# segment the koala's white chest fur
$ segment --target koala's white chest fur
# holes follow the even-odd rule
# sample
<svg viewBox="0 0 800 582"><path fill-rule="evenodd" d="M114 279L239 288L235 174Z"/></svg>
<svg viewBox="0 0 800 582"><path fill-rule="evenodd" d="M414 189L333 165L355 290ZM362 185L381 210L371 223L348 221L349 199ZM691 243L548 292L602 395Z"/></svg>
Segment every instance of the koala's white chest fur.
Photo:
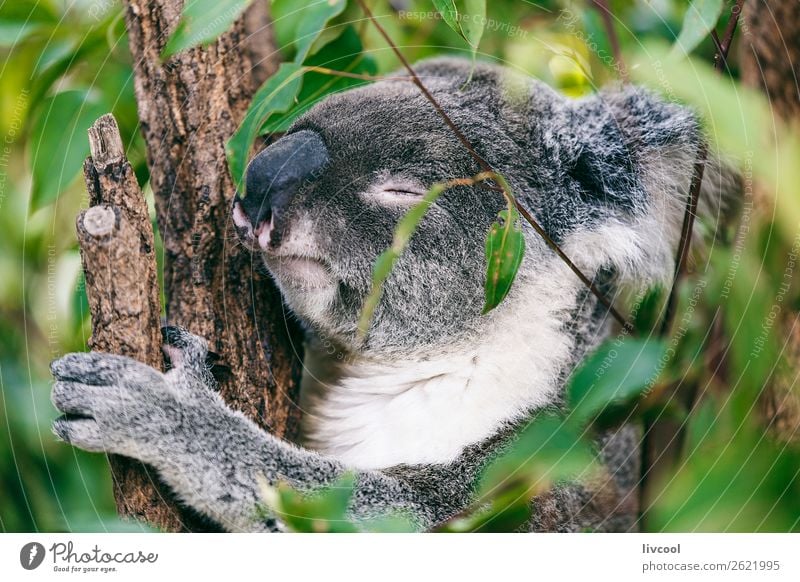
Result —
<svg viewBox="0 0 800 582"><path fill-rule="evenodd" d="M573 340L563 331L564 311L574 308L573 284L564 289L553 282L545 298L539 293L510 303L493 321L482 336L470 344L422 361L339 363L318 350L307 353L302 402L304 409L303 444L337 458L349 466L365 469L383 468L399 464L444 463L454 460L466 446L482 441L510 422L551 401L558 389L557 382L561 369L573 349Z"/></svg>

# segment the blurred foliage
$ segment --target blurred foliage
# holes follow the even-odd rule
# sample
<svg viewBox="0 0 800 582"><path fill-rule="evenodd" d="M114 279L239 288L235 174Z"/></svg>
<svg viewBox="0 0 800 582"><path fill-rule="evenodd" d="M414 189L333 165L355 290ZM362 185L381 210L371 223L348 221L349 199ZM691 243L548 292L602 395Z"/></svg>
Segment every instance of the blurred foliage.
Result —
<svg viewBox="0 0 800 582"><path fill-rule="evenodd" d="M731 2L671 0L610 2L627 68L634 80L699 110L713 144L744 170L746 195L742 226L736 232L718 233L706 250L696 252L693 273L681 287L673 334L662 340L651 339L665 295L661 289L632 293L629 302L641 339L614 336L571 377L568 408L562 416L541 415L521 432L514 448L487 467L480 486L481 502L439 528L443 531L489 531L512 528L527 519L528 499L553 484L589 474L597 468L590 431L629 419L648 423L669 418L681 426L680 454L667 471L650 477L642 526L651 531L783 531L800 529L800 450L765 428L759 402L766 387L781 373L788 373L793 387L797 370L781 361L786 346L782 323L795 315L800 303L796 273L800 241L800 202L794 190L800 181L798 137L774 120L766 99L739 83L735 50L731 54L729 75L713 72L714 45L706 33L721 13L725 22ZM84 129L100 112L114 112L138 177L147 192L148 175L133 91L131 62L120 4L117 0L17 0L0 4L0 131L3 135L0 156L0 419L0 531L32 531L144 529L116 521L106 460L56 443L48 428L56 413L49 403L49 361L63 352L86 349L88 314L74 232L74 218L87 199L80 179L82 159L89 151ZM502 62L577 98L618 79L620 70L600 14L585 2L497 0L486 4L486 19L465 29L459 14L480 14L484 3L474 1L378 0L368 5L410 61L435 55L455 54ZM259 134L285 130L292 119L320 98L398 69L398 61L355 2L271 0L275 32L284 65L261 87L241 128L228 145L230 171L238 180ZM415 527L401 515L352 524L344 513L354 483L347 477L327 490L308 497L282 484L265 491L266 504L297 531L406 531ZM242 0L187 0L182 22L163 56L212 40L249 4ZM456 6L442 18L435 8ZM689 399L674 396L679 389L693 396ZM352 73L351 78L331 74L331 70Z"/></svg>

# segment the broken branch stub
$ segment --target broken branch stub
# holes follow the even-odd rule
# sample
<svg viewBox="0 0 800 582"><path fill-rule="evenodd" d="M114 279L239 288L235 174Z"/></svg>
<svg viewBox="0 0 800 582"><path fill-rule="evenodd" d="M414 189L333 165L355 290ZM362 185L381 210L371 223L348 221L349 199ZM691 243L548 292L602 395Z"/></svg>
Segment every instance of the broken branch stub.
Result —
<svg viewBox="0 0 800 582"><path fill-rule="evenodd" d="M90 200L90 208L80 213L77 220L77 232L92 323L91 349L130 357L159 369L163 367L161 349L159 292L154 247L154 235L145 199L125 155L116 121L110 114L98 119L88 131L91 155L84 163L84 173ZM113 455L109 459L114 482L114 492L119 514L124 517L135 517L167 531L180 531L183 527L180 510L168 491L156 481L154 471L137 461Z"/></svg>

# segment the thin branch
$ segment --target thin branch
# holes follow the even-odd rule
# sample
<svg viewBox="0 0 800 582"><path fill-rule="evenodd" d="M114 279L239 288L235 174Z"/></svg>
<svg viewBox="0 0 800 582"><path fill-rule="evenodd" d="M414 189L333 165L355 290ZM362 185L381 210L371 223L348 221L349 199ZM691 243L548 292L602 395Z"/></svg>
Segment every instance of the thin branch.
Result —
<svg viewBox="0 0 800 582"><path fill-rule="evenodd" d="M672 287L669 294L660 331L660 335L664 336L668 333L674 316L678 284L685 271L688 258L693 227L698 205L701 185L707 158L707 144L702 140L694 167L690 190L681 231L681 236L678 248Z"/></svg>
<svg viewBox="0 0 800 582"><path fill-rule="evenodd" d="M628 72L623 58L619 41L612 17L613 14L609 5L608 0L589 0L590 4L594 5L600 14L603 21L604 27L613 52L614 58L618 66L618 71L623 82L628 84L629 80Z"/></svg>
<svg viewBox="0 0 800 582"><path fill-rule="evenodd" d="M694 167L689 196L686 205L682 230L675 261L675 273L668 297L660 330L660 334L664 336L669 332L675 313L675 309L677 289L685 272L685 267L691 243L691 235L699 200L699 195L702 184L703 172L707 159L707 144L702 142ZM714 58L714 68L721 75L723 71L723 63L727 69L727 58L737 26L744 0L737 0L731 10L731 16L727 24L722 42L713 30L712 36L718 48Z"/></svg>
<svg viewBox="0 0 800 582"><path fill-rule="evenodd" d="M390 79L393 80L412 81L409 77L397 76L373 75L354 73L346 71L336 70L325 67L317 66L304 66L303 69L309 72L316 72L321 74L370 81L378 81Z"/></svg>
<svg viewBox="0 0 800 582"><path fill-rule="evenodd" d="M415 84L478 164L483 172L498 174L486 160L478 154L470 142L427 89L402 53L383 27L377 20L367 6L365 0L358 0L359 4L367 17L373 24L395 54L409 74L413 83ZM550 247L608 310L611 316L629 333L633 333L634 328L613 306L611 302L594 284L569 258L558 245L546 232L531 214L509 192L504 189L504 195L512 200L518 211Z"/></svg>
<svg viewBox="0 0 800 582"><path fill-rule="evenodd" d="M722 41L718 45L718 51L714 58L714 66L717 71L723 71L723 64L727 69L727 56L730 49L740 16L744 0L737 0L731 10L731 15L728 21Z"/></svg>
<svg viewBox="0 0 800 582"><path fill-rule="evenodd" d="M716 51L717 51L714 57L714 64L715 70L717 67L718 60L722 52L722 46L721 41L715 29L711 29L710 35L715 45Z"/></svg>

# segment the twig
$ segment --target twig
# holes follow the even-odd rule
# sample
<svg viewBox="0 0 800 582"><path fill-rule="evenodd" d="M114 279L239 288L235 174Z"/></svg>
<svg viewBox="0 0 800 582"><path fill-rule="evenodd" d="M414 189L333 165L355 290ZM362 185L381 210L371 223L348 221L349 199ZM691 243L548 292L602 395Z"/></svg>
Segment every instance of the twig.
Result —
<svg viewBox="0 0 800 582"><path fill-rule="evenodd" d="M702 140L694 166L689 195L683 221L677 254L672 287L665 308L665 313L659 334L663 336L669 332L674 314L677 295L677 289L681 276L685 272L686 264L689 252L692 232L698 205L701 185L707 158L707 144Z"/></svg>
<svg viewBox="0 0 800 582"><path fill-rule="evenodd" d="M665 312L659 333L663 336L669 332L675 312L675 308L677 289L684 273L691 242L691 234L698 205L700 189L702 185L703 172L707 158L707 145L702 142L694 167L688 200L687 200L681 236L676 255L676 262L675 273L665 308ZM721 75L723 71L722 64L727 67L727 56L731 46L744 0L737 0L731 10L731 16L727 24L722 42L713 30L712 36L718 48L714 58L714 68Z"/></svg>
<svg viewBox="0 0 800 582"><path fill-rule="evenodd" d="M718 51L715 55L714 60L714 68L721 73L723 64L727 69L727 58L738 23L744 0L737 0L731 10L731 15L726 27L723 39L718 45ZM713 35L716 35L715 30Z"/></svg>
<svg viewBox="0 0 800 582"><path fill-rule="evenodd" d="M485 159L479 155L470 142L427 89L402 53L383 27L377 20L367 6L364 0L357 0L366 15L390 47L410 76L412 81L432 105L440 116L479 165L483 172L497 173ZM633 333L634 328L613 306L611 302L593 283L568 257L559 246L546 232L531 214L509 192L504 190L504 194L513 200L515 206L521 215L543 239L550 248L556 253L609 311L610 315L629 333Z"/></svg>
<svg viewBox="0 0 800 582"><path fill-rule="evenodd" d="M608 39L610 43L615 60L618 66L618 70L620 77L624 83L629 83L629 77L628 72L623 58L619 41L612 18L612 12L607 0L589 0L595 7L601 15Z"/></svg>
<svg viewBox="0 0 800 582"><path fill-rule="evenodd" d="M374 75L354 73L346 71L336 70L325 67L317 66L303 66L304 71L313 72L334 76L350 78L369 81L377 81L390 79L393 80L412 81L409 77L396 76Z"/></svg>
<svg viewBox="0 0 800 582"><path fill-rule="evenodd" d="M715 45L716 51L717 51L714 57L714 65L716 69L718 60L718 59L722 52L722 46L721 41L715 29L711 29L710 35Z"/></svg>

